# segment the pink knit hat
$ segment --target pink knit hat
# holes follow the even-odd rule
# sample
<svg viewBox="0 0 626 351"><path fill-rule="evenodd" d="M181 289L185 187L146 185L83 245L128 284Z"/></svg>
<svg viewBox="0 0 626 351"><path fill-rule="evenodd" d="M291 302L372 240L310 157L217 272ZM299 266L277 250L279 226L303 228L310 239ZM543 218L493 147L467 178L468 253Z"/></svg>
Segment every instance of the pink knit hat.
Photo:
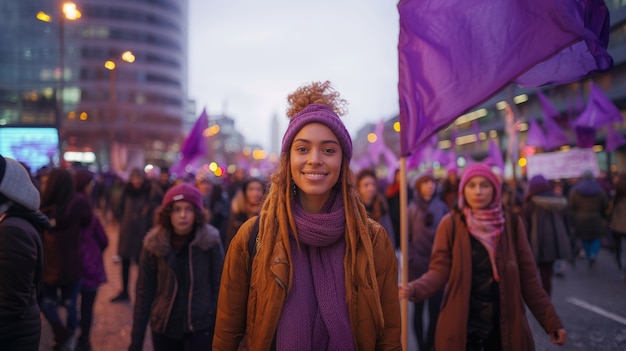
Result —
<svg viewBox="0 0 626 351"><path fill-rule="evenodd" d="M320 104L310 104L301 111L290 118L288 127L283 137L281 151L283 153L288 152L297 133L306 125L312 123L320 123L331 129L338 139L344 153L350 160L352 156L352 140L343 122L335 112L328 106Z"/></svg>
<svg viewBox="0 0 626 351"><path fill-rule="evenodd" d="M481 176L485 178L490 182L494 189L494 197L489 207L491 207L491 205L500 203L501 191L502 186L500 182L495 174L492 170L491 167L483 163L479 163L478 162L467 166L463 172L460 183L459 187L458 198L458 204L459 208L463 208L465 205L465 200L463 195L463 191L465 186L470 179L477 176Z"/></svg>
<svg viewBox="0 0 626 351"><path fill-rule="evenodd" d="M162 201L162 206L165 206L173 202L185 200L195 206L202 211L203 207L202 196L198 189L191 185L184 183L175 186L169 189L165 194Z"/></svg>

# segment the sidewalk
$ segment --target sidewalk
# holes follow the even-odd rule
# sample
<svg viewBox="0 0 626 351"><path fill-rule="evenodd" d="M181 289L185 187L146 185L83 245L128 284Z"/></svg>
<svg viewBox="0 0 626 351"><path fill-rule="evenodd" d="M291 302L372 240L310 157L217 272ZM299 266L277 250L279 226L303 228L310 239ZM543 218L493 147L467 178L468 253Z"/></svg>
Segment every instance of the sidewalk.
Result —
<svg viewBox="0 0 626 351"><path fill-rule="evenodd" d="M110 224L103 221L109 241L109 245L105 251L103 258L108 281L99 287L94 308L94 314L91 335L92 351L118 351L127 350L130 343L130 335L132 327L132 303L111 303L110 299L121 291L121 265L114 262L114 257L117 251L118 233L118 228L116 224ZM39 350L44 351L52 350L54 339L50 326L42 314L42 335ZM137 273L137 265L131 265L129 290L131 295L131 301L134 301L134 289ZM144 350L152 350L151 341L147 335ZM59 314L64 318L64 311L61 307ZM81 332L77 329L76 336Z"/></svg>

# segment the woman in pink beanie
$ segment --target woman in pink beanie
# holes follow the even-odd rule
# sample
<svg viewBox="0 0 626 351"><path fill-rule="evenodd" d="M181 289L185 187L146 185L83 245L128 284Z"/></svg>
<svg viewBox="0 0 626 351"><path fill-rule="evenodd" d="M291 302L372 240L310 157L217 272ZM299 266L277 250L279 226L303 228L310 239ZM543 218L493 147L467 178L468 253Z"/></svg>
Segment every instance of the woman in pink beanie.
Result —
<svg viewBox="0 0 626 351"><path fill-rule="evenodd" d="M537 277L536 267L522 220L514 214L503 211L501 200L501 183L490 167L482 163L475 163L466 168L461 179L458 197L458 208L444 217L437 231L428 272L400 288L399 297L422 302L446 286L435 338L435 350L516 350L523 351L534 350L534 342L526 317L526 305L551 338L554 344L563 345L566 339L566 333L549 297L543 289Z"/></svg>
<svg viewBox="0 0 626 351"><path fill-rule="evenodd" d="M251 350L400 350L400 311L397 292L397 262L393 245L381 225L369 219L357 191L349 165L352 154L352 140L339 116L343 111L344 102L328 83L315 82L301 87L288 97L290 123L283 138L281 158L260 214L244 223L232 240L226 255L219 297L217 321L213 346L217 350L237 350L246 343Z"/></svg>
<svg viewBox="0 0 626 351"><path fill-rule="evenodd" d="M224 254L218 230L207 223L203 209L202 196L196 188L188 184L181 184L171 188L165 193L158 213L157 224L145 237L141 254L138 277L136 288L130 350L143 350L144 337L147 324L150 323L154 351L181 350L211 350L211 346L215 322L217 298L223 265Z"/></svg>

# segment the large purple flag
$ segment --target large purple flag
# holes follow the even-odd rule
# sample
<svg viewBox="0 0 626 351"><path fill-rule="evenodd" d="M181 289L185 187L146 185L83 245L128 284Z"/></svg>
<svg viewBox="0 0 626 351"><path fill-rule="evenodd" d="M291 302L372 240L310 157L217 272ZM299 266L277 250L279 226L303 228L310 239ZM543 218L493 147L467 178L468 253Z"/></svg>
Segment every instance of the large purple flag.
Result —
<svg viewBox="0 0 626 351"><path fill-rule="evenodd" d="M564 83L579 80L594 70L608 70L612 65L612 59L605 49L608 42L609 16L603 0L544 0L540 1L514 0L500 1L486 0L399 0L398 7L400 16L399 57L400 138L402 156L408 156L431 135L474 106L484 101L515 80L528 86L538 86L550 83Z"/></svg>
<svg viewBox="0 0 626 351"><path fill-rule="evenodd" d="M606 151L611 152L626 144L626 140L623 135L616 131L612 126L608 126L607 129L606 142L606 146L605 144Z"/></svg>
<svg viewBox="0 0 626 351"><path fill-rule="evenodd" d="M596 85L592 83L588 103L586 107L574 124L574 127L584 126L585 127L597 128L614 123L618 123L623 122L623 118L620 112L612 102Z"/></svg>
<svg viewBox="0 0 626 351"><path fill-rule="evenodd" d="M541 128L535 120L531 120L529 123L529 127L528 129L527 136L525 144L531 146L545 148L546 140L545 134Z"/></svg>

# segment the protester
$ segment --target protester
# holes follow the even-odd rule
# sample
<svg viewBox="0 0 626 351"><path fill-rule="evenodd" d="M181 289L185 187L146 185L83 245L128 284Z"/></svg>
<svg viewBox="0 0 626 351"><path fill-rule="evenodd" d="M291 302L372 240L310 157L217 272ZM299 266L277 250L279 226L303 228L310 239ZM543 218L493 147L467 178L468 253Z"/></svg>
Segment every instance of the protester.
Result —
<svg viewBox="0 0 626 351"><path fill-rule="evenodd" d="M530 181L524 199L523 211L530 244L534 257L539 269L542 285L547 294L551 296L552 286L552 279L554 272L554 265L557 260L571 260L571 241L567 216L567 198L555 194L550 183L543 175L534 175Z"/></svg>
<svg viewBox="0 0 626 351"><path fill-rule="evenodd" d="M38 211L40 203L40 195L29 174L21 164L13 159L0 156L0 349L8 351L38 351L41 335L41 322L38 298L43 282L44 251L40 237L50 225L46 217Z"/></svg>
<svg viewBox="0 0 626 351"><path fill-rule="evenodd" d="M428 271L431 253L437 228L444 215L450 212L448 206L436 196L436 182L433 174L429 170L418 175L414 184L415 194L414 200L410 202L407 212L408 224L409 246L408 252L409 260L408 266L409 270L409 280L415 280ZM424 301L415 302L413 324L419 350L431 350L433 346L437 320L443 295L443 289ZM428 315L427 323L424 320L423 315L425 303L427 307Z"/></svg>
<svg viewBox="0 0 626 351"><path fill-rule="evenodd" d="M621 271L623 267L621 256L622 256L622 239L626 237L626 174L620 174L615 187L616 192L612 200L612 209L610 217L610 227L612 232L615 248L615 256L618 267Z"/></svg>
<svg viewBox="0 0 626 351"><path fill-rule="evenodd" d="M356 175L356 184L359 194L369 216L383 226L394 246L396 246L395 241L394 231L390 215L387 201L383 195L378 190L378 180L374 171L370 169L363 169Z"/></svg>
<svg viewBox="0 0 626 351"><path fill-rule="evenodd" d="M605 227L606 214L608 206L608 198L604 190L594 178L592 173L588 171L583 174L581 181L580 179L573 187L570 191L568 202L571 213L573 231L576 238L581 240L585 255L589 268L593 268L595 264L600 248L601 241L600 240L605 233Z"/></svg>
<svg viewBox="0 0 626 351"><path fill-rule="evenodd" d="M399 250L401 241L400 236L400 206L400 171L401 170L397 169L394 174L394 179L392 183L388 185L385 191L385 197L387 201L391 220L393 229L394 238L394 242L395 248ZM412 198L412 192L407 190L407 198L409 202Z"/></svg>
<svg viewBox="0 0 626 351"><path fill-rule="evenodd" d="M83 275L82 254L80 250L81 233L90 225L93 215L92 209L87 198L76 193L73 175L68 169L60 168L55 168L50 171L47 185L42 195L41 210L50 220L53 227L45 231L43 243L45 251L44 280L41 307L43 313L52 328L56 344L54 350L65 350L72 344L74 332L78 325L77 301ZM66 310L66 322L62 323L58 314L57 305L59 290L61 297L61 301Z"/></svg>
<svg viewBox="0 0 626 351"><path fill-rule="evenodd" d="M458 210L444 217L437 231L428 272L407 284L400 286L399 298L408 298L412 301L423 301L447 286L438 321L435 340L435 350L516 350L525 351L534 349L533 337L527 320L525 303L555 344L562 345L566 340L566 332L548 296L539 283L534 262L522 220L510 213L503 213L500 197L501 185L492 170L486 164L476 163L465 168L459 185Z"/></svg>
<svg viewBox="0 0 626 351"><path fill-rule="evenodd" d="M226 235L224 236L223 241L225 248L228 249L230 243L242 224L250 218L258 215L261 210L262 201L265 191L265 185L262 179L253 177L245 179L241 186L241 190L231 202L230 214L228 220Z"/></svg>
<svg viewBox="0 0 626 351"><path fill-rule="evenodd" d="M130 351L138 351L143 350L145 330L149 321L152 333L152 342L155 351L185 350L187 351L211 350L216 313L217 297L223 267L224 253L218 231L207 223L203 210L201 193L190 184L182 184L170 188L164 196L158 215L157 225L151 229L143 244L136 288Z"/></svg>
<svg viewBox="0 0 626 351"><path fill-rule="evenodd" d="M131 262L138 262L144 237L152 226L154 218L154 210L157 208L162 197L160 190L149 181L141 169L136 168L131 170L129 182L124 186L119 203L116 209L115 214L116 218L120 224L119 229L118 256L120 256L122 265L122 291L116 296L111 299L111 302L127 302L130 298L128 293L129 279L129 274Z"/></svg>
<svg viewBox="0 0 626 351"><path fill-rule="evenodd" d="M80 233L80 251L82 255L82 265L83 269L82 282L80 292L81 299L80 314L80 327L81 331L77 339L75 351L91 351L90 335L93 317L94 304L99 286L106 281L106 274L103 261L103 251L108 245L108 239L101 223L97 216L93 215L90 224ZM77 170L74 174L75 185L77 196L85 198L85 202L89 204L93 212L93 205L90 201L90 196L95 182L93 173L87 170Z"/></svg>
<svg viewBox="0 0 626 351"><path fill-rule="evenodd" d="M209 223L213 226L218 229L223 244L225 239L227 231L228 219L230 211L230 202L226 193L220 184L216 184L213 178L208 172L203 169L200 169L197 174L195 183L202 196L202 200L205 211L208 213Z"/></svg>
<svg viewBox="0 0 626 351"><path fill-rule="evenodd" d="M450 209L455 209L457 202L457 195L459 191L459 186L458 169L454 163L446 167L447 177L443 181L442 187L440 195L442 200L447 204Z"/></svg>
<svg viewBox="0 0 626 351"><path fill-rule="evenodd" d="M227 253L219 295L217 321L213 347L218 350L237 350L244 337L250 350L400 350L401 327L397 285L397 262L393 245L382 227L367 217L365 209L359 198L349 166L352 155L352 141L339 115L343 114L345 102L328 82L316 82L301 87L288 97L290 123L283 137L279 164L259 217L248 220L235 236Z"/></svg>

